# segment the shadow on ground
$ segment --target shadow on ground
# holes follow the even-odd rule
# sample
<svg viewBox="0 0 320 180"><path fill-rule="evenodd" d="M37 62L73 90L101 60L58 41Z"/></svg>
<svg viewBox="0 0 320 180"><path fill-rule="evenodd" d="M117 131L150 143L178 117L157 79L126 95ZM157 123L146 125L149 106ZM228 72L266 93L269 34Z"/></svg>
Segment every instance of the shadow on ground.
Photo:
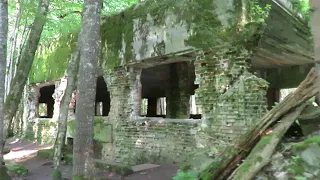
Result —
<svg viewBox="0 0 320 180"><path fill-rule="evenodd" d="M53 146L45 145L39 145L35 143L24 140L12 139L7 141L6 147L11 149L10 153L6 154L4 157L6 164L13 164L17 163L25 166L29 171L28 175L26 177L18 178L13 179L20 180L51 180L51 175L53 168L53 164L51 160L47 160L40 158L36 157L38 150L51 148ZM163 164L158 167L135 173L126 177L123 177L112 172L105 171L97 169L96 174L96 178L102 179L119 180L172 180L172 178L176 173L178 169L178 166L174 164ZM72 165L62 165L63 172L62 170L63 177L67 179L71 179L72 173Z"/></svg>

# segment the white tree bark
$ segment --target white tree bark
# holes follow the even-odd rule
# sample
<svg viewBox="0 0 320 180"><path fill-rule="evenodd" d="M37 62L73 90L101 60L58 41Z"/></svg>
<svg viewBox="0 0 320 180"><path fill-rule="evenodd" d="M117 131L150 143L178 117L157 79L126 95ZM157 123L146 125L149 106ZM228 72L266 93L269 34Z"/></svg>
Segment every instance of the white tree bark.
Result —
<svg viewBox="0 0 320 180"><path fill-rule="evenodd" d="M16 62L15 63L14 53L16 50L17 41L18 33L21 17L21 13L22 13L20 4L20 0L16 0L15 19L14 26L11 33L9 42L8 51L7 67L6 86L6 95L9 94L11 81L14 75L15 68Z"/></svg>
<svg viewBox="0 0 320 180"><path fill-rule="evenodd" d="M55 150L54 155L54 167L53 180L61 180L62 178L60 167L62 154L62 151L66 136L67 128L68 117L70 105L70 102L72 98L72 95L76 87L76 83L79 66L79 51L78 46L75 51L72 55L67 74L68 74L67 81L67 85L62 98L60 107L59 116L58 131L55 143L54 150Z"/></svg>

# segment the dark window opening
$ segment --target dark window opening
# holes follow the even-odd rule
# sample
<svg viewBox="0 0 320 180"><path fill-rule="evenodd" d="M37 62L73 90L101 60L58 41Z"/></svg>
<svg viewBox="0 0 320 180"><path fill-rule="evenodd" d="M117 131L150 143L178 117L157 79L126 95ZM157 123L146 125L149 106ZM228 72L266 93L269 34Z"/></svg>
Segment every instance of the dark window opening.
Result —
<svg viewBox="0 0 320 180"><path fill-rule="evenodd" d="M98 116L107 116L109 115L110 107L110 94L108 90L107 85L103 77L101 76L100 75L97 79L96 95L95 106L95 115Z"/></svg>
<svg viewBox="0 0 320 180"><path fill-rule="evenodd" d="M46 108L46 110L44 110L43 114L39 114L40 117L45 118L52 118L54 109L54 100L52 96L55 90L55 85L47 85L49 86L44 86L40 88L40 93L39 102L39 106L40 104L42 105L38 108Z"/></svg>
<svg viewBox="0 0 320 180"><path fill-rule="evenodd" d="M198 86L194 84L195 78L195 69L193 64L185 62L178 62L180 63L175 63L156 66L151 68L143 69L141 75L142 93L141 112L141 116L153 117L157 117L176 118L179 113L175 112L178 106L184 112L188 113L187 118L197 119L201 119L201 113L196 105L194 94L194 91ZM183 87L181 87L181 82L184 82ZM179 98L175 97L179 96ZM183 106L179 105L183 104Z"/></svg>

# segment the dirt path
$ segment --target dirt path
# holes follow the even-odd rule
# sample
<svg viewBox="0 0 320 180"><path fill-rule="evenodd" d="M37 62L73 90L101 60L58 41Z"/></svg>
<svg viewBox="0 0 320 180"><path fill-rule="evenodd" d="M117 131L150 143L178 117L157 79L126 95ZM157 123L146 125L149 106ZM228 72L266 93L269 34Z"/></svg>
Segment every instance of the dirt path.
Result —
<svg viewBox="0 0 320 180"><path fill-rule="evenodd" d="M51 146L45 145L38 145L34 143L26 141L25 140L21 141L16 139L12 139L7 142L6 147L11 148L11 152L5 155L4 157L8 164L18 163L24 165L29 171L28 176L21 178L17 178L17 180L51 180L52 166L52 161L43 159L36 157L37 151L41 149L46 149L51 148ZM120 180L172 180L172 178L176 173L178 169L177 165L170 164L166 164L156 168L147 170L146 171L138 172L127 177L122 177L114 173L100 170L97 170L96 177L101 179ZM64 178L71 179L72 171L72 166L68 165L62 165L63 172L62 173Z"/></svg>

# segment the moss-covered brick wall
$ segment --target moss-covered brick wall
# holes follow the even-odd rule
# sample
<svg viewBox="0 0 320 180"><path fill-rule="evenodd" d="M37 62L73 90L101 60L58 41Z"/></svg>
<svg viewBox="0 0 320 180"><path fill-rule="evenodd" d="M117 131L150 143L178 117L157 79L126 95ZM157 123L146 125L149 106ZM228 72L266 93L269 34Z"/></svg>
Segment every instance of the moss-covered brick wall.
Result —
<svg viewBox="0 0 320 180"><path fill-rule="evenodd" d="M266 81L247 71L250 64L251 53L247 51L243 51L239 52L235 51L229 51L231 52L221 54L207 55L200 54L195 62L196 81L199 85L199 87L196 91L197 104L201 107L204 119L208 127L208 134L219 141L232 142L249 128L259 121L266 111L266 92L268 85Z"/></svg>
<svg viewBox="0 0 320 180"><path fill-rule="evenodd" d="M110 16L104 18L101 29L102 41L101 67L107 71L112 71L115 67L129 63L133 63L150 58L165 55L169 55L188 52L198 49L207 49L233 42L240 39L236 26L238 24L241 5L235 1L220 1L204 0L200 1L182 0L165 0L160 2L156 2L152 0L147 0L123 11L122 13ZM54 80L62 77L67 67L70 56L75 47L78 32L74 32L39 47L30 75L30 82L42 82Z"/></svg>
<svg viewBox="0 0 320 180"><path fill-rule="evenodd" d="M95 140L101 143L111 143L112 141L112 125L107 123L107 117L95 117L94 120L94 140ZM75 120L69 120L67 126L67 138L72 138L74 137L75 129Z"/></svg>
<svg viewBox="0 0 320 180"><path fill-rule="evenodd" d="M114 159L114 160L129 164L136 164L148 162L181 162L197 149L197 139L196 137L199 121L183 120L178 121L167 119L163 120L155 118L151 119L146 118L140 121L126 121L119 124L119 128L115 129L114 134L116 140L114 143L115 147L114 154L110 154L107 147L103 153L103 158L110 159Z"/></svg>
<svg viewBox="0 0 320 180"><path fill-rule="evenodd" d="M26 136L27 139L31 140L35 140L37 143L42 144L53 144L55 141L57 130L57 123L52 121L50 118L34 118L28 122L28 126Z"/></svg>
<svg viewBox="0 0 320 180"><path fill-rule="evenodd" d="M235 27L239 19L239 12L241 8L239 4L233 0L229 1L220 1L204 0L200 1L182 0L166 0L159 2L155 2L152 0L148 0L124 11L123 13L105 18L105 22L102 26L103 52L103 56L102 64L104 69L111 69L117 66L124 65L127 63L133 63L154 57L192 51L196 49L209 48L220 46L225 43L233 41L238 34Z"/></svg>

